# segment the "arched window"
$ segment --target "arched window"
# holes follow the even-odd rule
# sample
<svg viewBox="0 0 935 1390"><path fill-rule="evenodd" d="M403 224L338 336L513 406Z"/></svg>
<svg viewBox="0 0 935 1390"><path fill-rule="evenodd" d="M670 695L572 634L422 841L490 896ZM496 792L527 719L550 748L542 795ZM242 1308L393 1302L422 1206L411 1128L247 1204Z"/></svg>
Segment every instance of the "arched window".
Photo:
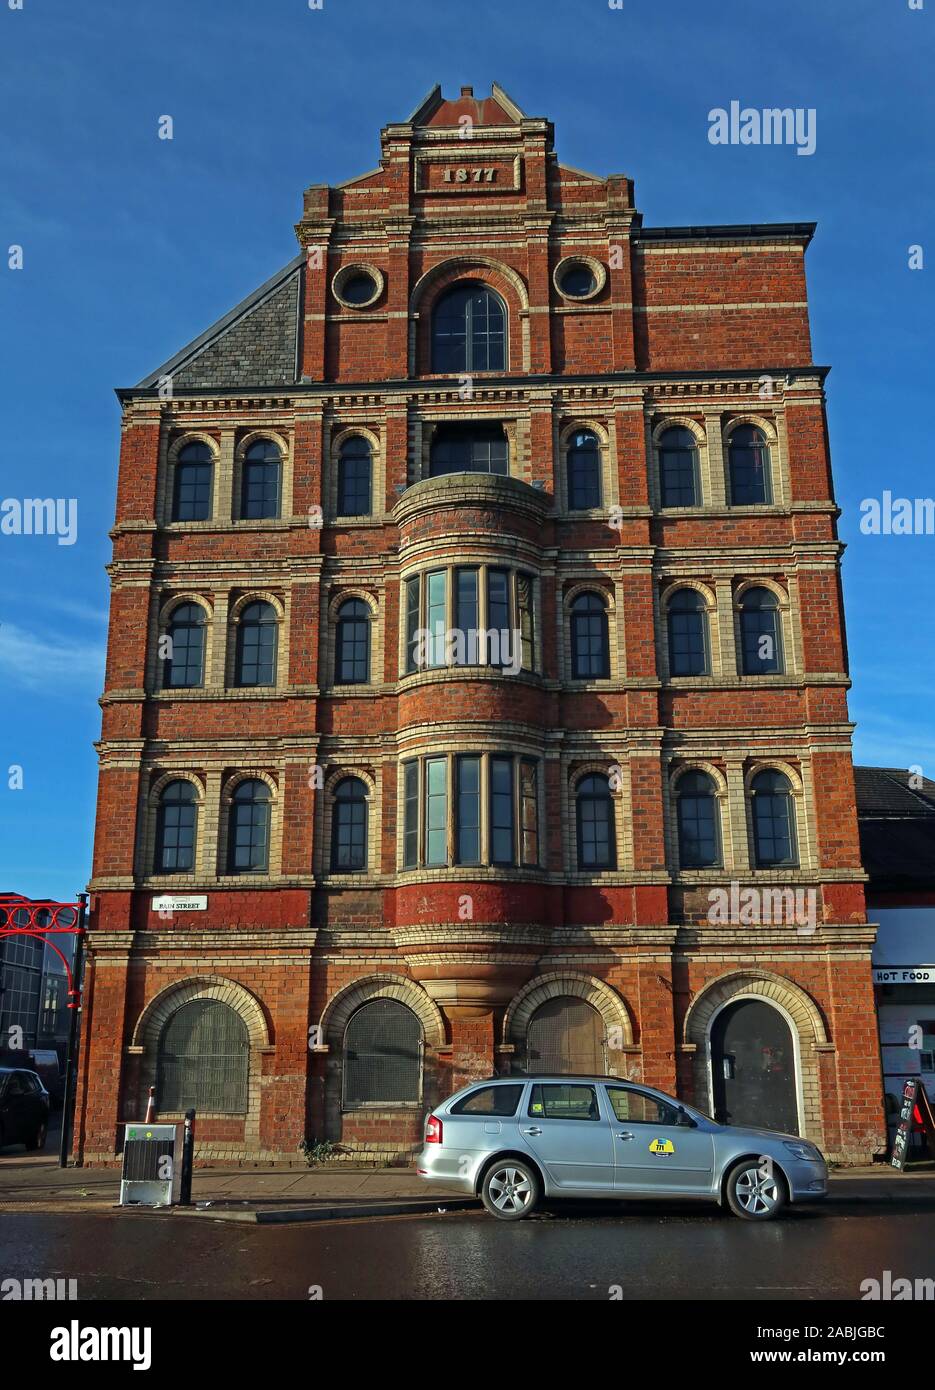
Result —
<svg viewBox="0 0 935 1390"><path fill-rule="evenodd" d="M707 608L703 595L693 588L683 588L676 591L670 598L667 604L670 676L693 676L709 674L710 670Z"/></svg>
<svg viewBox="0 0 935 1390"><path fill-rule="evenodd" d="M200 688L204 682L205 630L205 612L199 603L185 603L175 607L172 611L167 630L170 641L169 653L164 662L163 685L173 688Z"/></svg>
<svg viewBox="0 0 935 1390"><path fill-rule="evenodd" d="M415 1013L399 1001L381 998L365 1003L350 1018L345 1032L343 1064L344 1108L351 1109L366 1105L418 1103L421 1093L423 1027Z"/></svg>
<svg viewBox="0 0 935 1390"><path fill-rule="evenodd" d="M590 869L613 868L616 864L616 852L614 828L614 808L608 777L598 774L590 774L580 779L576 789L576 809L578 864L580 870Z"/></svg>
<svg viewBox="0 0 935 1390"><path fill-rule="evenodd" d="M167 783L160 793L157 814L156 841L154 872L160 874L193 872L195 862L197 799L196 789L189 780L179 779Z"/></svg>
<svg viewBox="0 0 935 1390"><path fill-rule="evenodd" d="M560 996L549 1000L536 1010L529 1022L526 1041L526 1070L532 1074L603 1075L606 1069L604 1024L600 1013L586 1001L574 996Z"/></svg>
<svg viewBox="0 0 935 1390"><path fill-rule="evenodd" d="M268 872L271 811L271 792L266 783L259 779L247 779L238 783L232 798L229 811L227 871L231 874Z"/></svg>
<svg viewBox="0 0 935 1390"><path fill-rule="evenodd" d="M367 789L361 778L347 777L338 782L334 792L331 837L331 867L333 872L343 873L364 871L367 867L368 815L367 802Z"/></svg>
<svg viewBox="0 0 935 1390"><path fill-rule="evenodd" d="M369 679L370 629L370 611L366 603L359 599L351 599L342 604L337 612L335 678L337 684L366 683Z"/></svg>
<svg viewBox="0 0 935 1390"><path fill-rule="evenodd" d="M755 863L757 867L795 867L798 863L794 803L789 779L782 773L773 769L766 769L753 777L750 787Z"/></svg>
<svg viewBox="0 0 935 1390"><path fill-rule="evenodd" d="M671 427L662 433L658 442L659 473L661 502L664 507L697 506L701 501L698 470L697 443L691 431L683 427Z"/></svg>
<svg viewBox="0 0 935 1390"><path fill-rule="evenodd" d="M728 459L730 486L730 500L733 505L750 505L767 504L772 501L772 494L769 446L762 430L756 426L745 424L737 427L733 430L728 441Z"/></svg>
<svg viewBox="0 0 935 1390"><path fill-rule="evenodd" d="M568 441L567 456L567 474L568 506L570 510L581 510L601 507L601 471L599 442L595 432L588 430L574 432Z"/></svg>
<svg viewBox="0 0 935 1390"><path fill-rule="evenodd" d="M742 674L759 674L780 673L783 669L781 622L779 602L774 592L764 587L753 587L744 591L740 601L741 657Z"/></svg>
<svg viewBox="0 0 935 1390"><path fill-rule="evenodd" d="M609 654L609 634L606 601L596 592L586 592L577 596L571 606L571 640L572 674L575 679L609 678L610 671Z"/></svg>
<svg viewBox="0 0 935 1390"><path fill-rule="evenodd" d="M213 472L213 453L206 443L197 441L186 445L179 451L174 471L174 487L172 517L173 521L209 520L212 510Z"/></svg>
<svg viewBox="0 0 935 1390"><path fill-rule="evenodd" d="M487 425L477 422L439 425L432 438L430 461L430 475L434 477L459 472L486 473L506 476L509 472L508 443L502 425Z"/></svg>
<svg viewBox="0 0 935 1390"><path fill-rule="evenodd" d="M506 315L503 302L499 296L482 283L469 282L457 285L440 298L434 309L432 325L432 371L440 373L468 373L474 371L504 371L505 361Z"/></svg>
<svg viewBox="0 0 935 1390"><path fill-rule="evenodd" d="M341 446L338 462L337 493L337 511L340 516L365 516L372 512L372 460L370 444L364 436L355 435L346 439Z"/></svg>
<svg viewBox="0 0 935 1390"><path fill-rule="evenodd" d="M249 1039L245 1022L234 1009L218 1000L200 999L185 1003L169 1018L160 1037L157 1054L157 1109L164 1113L177 1113L193 1107L201 1113L226 1114L244 1114L248 1109Z"/></svg>
<svg viewBox="0 0 935 1390"><path fill-rule="evenodd" d="M235 668L235 684L239 686L275 685L278 625L276 610L269 602L257 601L246 605L241 613L237 629L237 638Z"/></svg>
<svg viewBox="0 0 935 1390"><path fill-rule="evenodd" d="M701 771L689 771L680 777L676 787L679 857L680 866L684 868L696 868L715 867L721 865L721 844L718 803L713 778Z"/></svg>
<svg viewBox="0 0 935 1390"><path fill-rule="evenodd" d="M271 439L254 441L247 449L243 464L241 492L241 518L246 519L270 519L280 516L281 472L281 455L278 447Z"/></svg>

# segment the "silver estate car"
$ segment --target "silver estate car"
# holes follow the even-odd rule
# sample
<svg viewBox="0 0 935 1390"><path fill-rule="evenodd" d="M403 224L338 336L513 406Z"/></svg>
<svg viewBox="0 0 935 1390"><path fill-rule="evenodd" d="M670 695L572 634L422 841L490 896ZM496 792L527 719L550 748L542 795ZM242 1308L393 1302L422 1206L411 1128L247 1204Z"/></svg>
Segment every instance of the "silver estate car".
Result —
<svg viewBox="0 0 935 1390"><path fill-rule="evenodd" d="M527 1216L542 1198L696 1198L727 1205L735 1215L752 1221L773 1218L790 1202L813 1201L827 1196L827 1167L819 1149L796 1135L719 1124L701 1112L655 1089L607 1076L533 1075L493 1078L471 1084L437 1107L427 1118L417 1173L427 1181L454 1186L479 1197L490 1214L508 1221Z"/></svg>

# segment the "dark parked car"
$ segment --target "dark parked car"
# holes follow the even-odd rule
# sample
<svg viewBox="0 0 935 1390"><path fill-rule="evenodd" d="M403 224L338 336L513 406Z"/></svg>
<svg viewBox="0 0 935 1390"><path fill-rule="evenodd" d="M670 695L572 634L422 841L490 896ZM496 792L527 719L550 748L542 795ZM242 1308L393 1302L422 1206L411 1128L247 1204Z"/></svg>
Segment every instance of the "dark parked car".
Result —
<svg viewBox="0 0 935 1390"><path fill-rule="evenodd" d="M50 1097L35 1071L0 1066L0 1147L19 1142L25 1143L27 1149L40 1150L45 1146L50 1108Z"/></svg>

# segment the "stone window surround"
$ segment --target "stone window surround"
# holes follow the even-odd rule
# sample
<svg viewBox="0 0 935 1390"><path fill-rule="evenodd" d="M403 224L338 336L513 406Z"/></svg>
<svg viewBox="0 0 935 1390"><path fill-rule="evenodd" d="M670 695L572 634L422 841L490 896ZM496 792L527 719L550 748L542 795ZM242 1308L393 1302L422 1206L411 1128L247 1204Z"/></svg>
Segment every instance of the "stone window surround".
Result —
<svg viewBox="0 0 935 1390"><path fill-rule="evenodd" d="M801 677L803 673L801 637L797 612L793 611L791 593L793 586L792 576L785 579L786 588L773 577L774 570L761 576L748 572L741 578L716 577L711 583L688 576L674 575L670 569L657 587L654 602L656 610L656 647L660 679L676 688L715 684L724 680L740 680L760 685L787 683L790 677ZM777 673L742 673L741 665L740 615L739 600L748 588L765 587L778 597L783 651L783 670ZM685 588L694 589L704 597L708 628L709 672L699 676L672 676L670 670L668 606L674 593Z"/></svg>
<svg viewBox="0 0 935 1390"><path fill-rule="evenodd" d="M160 447L160 481L157 491L156 521L158 527L184 531L210 530L233 524L240 528L269 528L283 525L290 518L292 509L293 467L292 432L262 424L221 425L212 433L199 428L186 429L169 444L167 431L163 431ZM245 449L258 439L272 439L281 453L280 514L277 518L246 520L240 518L240 483ZM175 471L179 453L188 443L205 443L211 451L213 464L211 517L202 521L174 521L172 517Z"/></svg>
<svg viewBox="0 0 935 1390"><path fill-rule="evenodd" d="M726 510L741 515L784 508L792 497L784 414L778 410L774 416L742 410L724 410L719 407L699 407L704 416L704 426L688 414L662 412L655 407L646 419L649 469L649 494L653 509L667 516L694 515L713 510L720 512ZM732 430L743 424L755 425L763 431L769 448L772 502L759 505L734 507L730 501L729 468L727 442ZM662 507L659 450L660 437L668 428L685 427L695 436L701 501L693 507Z"/></svg>
<svg viewBox="0 0 935 1390"><path fill-rule="evenodd" d="M572 520L606 519L612 508L619 505L619 470L617 466L616 419L612 416L607 424L603 418L590 418L586 416L577 416L560 424L557 429L555 454L558 474L554 479L554 491L557 512ZM597 508L571 510L569 506L567 464L571 435L583 431L590 431L598 437L601 489L601 505Z"/></svg>
<svg viewBox="0 0 935 1390"><path fill-rule="evenodd" d="M565 878L572 884L605 884L631 882L633 861L632 792L629 758L625 755L615 758L610 752L598 757L579 752L562 756L562 792L561 816ZM577 787L584 777L595 774L610 778L613 769L619 769L620 787L615 790L611 781L610 790L613 814L616 868L582 869L578 864L577 819Z"/></svg>
<svg viewBox="0 0 935 1390"><path fill-rule="evenodd" d="M326 887L350 886L355 887L369 886L382 881L382 768L380 764L364 766L343 762L331 766L325 779L321 794L316 796L314 849L313 858L315 877ZM367 863L364 870L350 872L333 871L331 867L332 829L336 786L348 777L358 778L366 787L367 815Z"/></svg>
<svg viewBox="0 0 935 1390"><path fill-rule="evenodd" d="M450 739L442 744L422 744L408 752L399 754L397 768L396 875L404 882L414 879L471 877L521 879L531 875L538 877L546 870L547 854L545 808L546 761L542 751L519 746L505 747L503 740L492 735L465 731L453 747ZM425 839L426 802L424 765L427 760L446 758L446 818L449 858L453 859L456 833L456 800L455 766L458 756L478 756L481 760L479 785L481 854L477 864L448 863L441 865L428 865L423 862ZM499 756L513 758L512 792L513 796L515 862L511 864L492 863L490 855L491 797L489 787L489 758ZM522 813L520 764L525 761L536 765L536 798L538 863L521 863ZM405 817L405 764L419 762L418 823L418 856L416 865L404 865Z"/></svg>
<svg viewBox="0 0 935 1390"><path fill-rule="evenodd" d="M323 471L322 484L322 510L327 523L340 526L350 526L382 520L385 515L386 487L385 476L385 452L382 442L382 431L363 424L347 424L333 429L327 451L328 465ZM366 440L370 449L371 465L371 511L367 515L345 516L338 511L338 475L340 455L344 444L353 437L360 437Z"/></svg>
<svg viewBox="0 0 935 1390"><path fill-rule="evenodd" d="M281 874L283 825L280 791L284 769L227 769L193 770L189 767L170 768L163 763L149 769L141 781L140 808L137 821L136 878L143 888L168 891L209 883L216 886L257 883L270 887ZM234 787L241 781L254 778L263 780L271 789L269 871L262 874L227 874L227 835L229 808ZM192 872L171 874L154 872L158 807L161 792L169 782L186 779L196 787L196 822L195 865ZM147 790L146 777L152 778Z"/></svg>
<svg viewBox="0 0 935 1390"><path fill-rule="evenodd" d="M447 258L429 268L413 286L409 301L408 368L409 377L431 378L438 375L432 372L432 323L436 303L442 296L462 282L479 281L499 295L505 307L505 369L501 372L476 372L469 374L475 379L488 380L518 372L529 373L531 361L528 289L525 280L512 266L484 255L465 254ZM506 281L515 299L513 304L493 280L498 274ZM423 342L428 356L426 361L417 361ZM420 334L420 324L428 319L428 335ZM514 318L519 322L518 342L514 343Z"/></svg>
<svg viewBox="0 0 935 1390"><path fill-rule="evenodd" d="M242 591L230 607L227 615L228 639L226 646L226 667L224 675L224 687L229 690L244 690L261 694L265 691L282 691L288 687L289 655L289 626L287 610L288 596L285 603L275 592L264 590L251 590L246 592ZM237 641L240 618L245 608L256 601L270 604L276 613L277 625L277 640L274 684L267 686L240 686L236 680Z"/></svg>
<svg viewBox="0 0 935 1390"><path fill-rule="evenodd" d="M506 440L508 475L530 483L528 460L528 418L518 413L514 403L510 403L511 415L507 417L497 411L466 413L433 410L421 412L413 422L414 436L413 466L408 467L408 485L431 477L431 451L435 434L439 427L453 425L502 426Z"/></svg>
<svg viewBox="0 0 935 1390"><path fill-rule="evenodd" d="M796 882L818 871L814 819L811 809L810 770L807 759L799 759L797 765L787 759L766 755L752 757L712 751L707 754L674 754L669 758L664 813L667 862L676 881L686 885L697 883L724 884L725 878L738 877L772 883ZM769 769L781 771L789 779L793 808L799 864L785 869L754 866L752 814L750 783L758 773ZM708 868L681 868L679 860L678 829L676 799L679 779L690 771L705 771L714 781L719 814L723 864Z"/></svg>
<svg viewBox="0 0 935 1390"><path fill-rule="evenodd" d="M149 655L147 675L147 689L174 695L194 690L202 690L211 686L216 632L214 602L206 595L192 590L159 594L155 632L149 646ZM167 637L173 614L177 608L186 604L195 604L205 612L202 683L198 686L174 687L165 684L165 659L159 657L159 648L162 638Z"/></svg>
<svg viewBox="0 0 935 1390"><path fill-rule="evenodd" d="M595 574L584 578L569 580L569 587L564 590L561 603L558 607L558 619L560 627L557 649L559 660L558 681L576 691L585 689L606 690L612 683L624 680L626 671L624 629L616 599L616 585L610 575ZM574 677L573 672L572 633L572 607L575 600L584 593L594 593L604 601L607 621L609 656L609 672L607 677Z"/></svg>
<svg viewBox="0 0 935 1390"><path fill-rule="evenodd" d="M444 672L454 675L482 672L499 679L513 679L494 667L482 664L433 666L407 670L407 632L406 587L410 579L420 577L420 625L424 625L426 611L425 575L441 571L446 572L446 629L455 630L455 572L459 569L478 569L478 628L486 631L487 593L486 570L501 569L508 571L512 617L518 622L517 578L521 573L532 580L533 650L533 670L523 668L515 675L522 677L541 675L543 665L541 572L537 566L517 561L514 554L501 552L488 543L472 544L471 552L455 561L443 555L433 562L422 558L401 569L399 584L398 678L413 683L426 676L435 677Z"/></svg>
<svg viewBox="0 0 935 1390"><path fill-rule="evenodd" d="M158 1049L162 1033L171 1016L187 1003L202 999L216 1000L233 1008L246 1025L249 1040L248 1095L248 1111L240 1113L245 1125L243 1147L247 1152L260 1147L261 1057L271 1049L269 1032L262 1006L250 990L232 979L214 975L199 975L169 983L157 992L144 1007L137 1020L133 1034L132 1050L140 1054L141 1091L156 1084ZM160 1122L180 1121L182 1116L167 1112L158 1112ZM222 1148L241 1147L236 1141L224 1141ZM218 1117L205 1114L201 1118L236 1118L227 1113Z"/></svg>
<svg viewBox="0 0 935 1390"><path fill-rule="evenodd" d="M331 584L326 610L327 620L320 628L319 670L324 673L328 684L322 683L322 691L335 695L352 697L357 693L371 692L373 688L383 684L384 654L383 623L381 619L381 598L362 585L344 585L337 575ZM362 601L367 607L369 614L369 673L367 682L344 684L337 683L337 628L339 609L353 598Z"/></svg>

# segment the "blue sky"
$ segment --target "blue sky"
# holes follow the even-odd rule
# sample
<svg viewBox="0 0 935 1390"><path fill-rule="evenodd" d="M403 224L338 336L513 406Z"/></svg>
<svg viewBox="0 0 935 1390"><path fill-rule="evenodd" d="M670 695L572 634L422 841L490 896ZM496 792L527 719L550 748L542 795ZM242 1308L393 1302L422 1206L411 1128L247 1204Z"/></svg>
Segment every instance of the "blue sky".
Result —
<svg viewBox="0 0 935 1390"><path fill-rule="evenodd" d="M934 537L861 535L859 505L865 497L933 495L925 444L930 427L935 232L931 132L935 125L932 67L935 0L918 12L905 0L788 0L779 8L737 0L628 0L617 11L602 0L326 0L319 11L298 0L22 0L21 11L0 0L0 359L5 440L0 455L0 497L76 497L79 511L78 543L60 547L52 536L0 536L0 886L33 895L72 896L90 873L107 595L119 433L114 387L135 383L292 258L303 187L347 178L377 165L379 126L406 117L436 80L449 96L468 83L482 96L496 79L528 113L553 119L560 159L599 174L629 173L647 225L816 220L820 227L807 257L815 361L834 367L828 382L832 454L847 551L844 567L858 761L935 769L935 738L928 715L935 678L935 627L929 595ZM742 105L815 108L818 148L805 158L788 147L713 147L707 139L709 109ZM174 140L157 139L159 117L173 116ZM7 269L10 245L23 246L23 270ZM909 270L911 245L922 245L927 268ZM8 767L23 766L23 789L8 789Z"/></svg>

